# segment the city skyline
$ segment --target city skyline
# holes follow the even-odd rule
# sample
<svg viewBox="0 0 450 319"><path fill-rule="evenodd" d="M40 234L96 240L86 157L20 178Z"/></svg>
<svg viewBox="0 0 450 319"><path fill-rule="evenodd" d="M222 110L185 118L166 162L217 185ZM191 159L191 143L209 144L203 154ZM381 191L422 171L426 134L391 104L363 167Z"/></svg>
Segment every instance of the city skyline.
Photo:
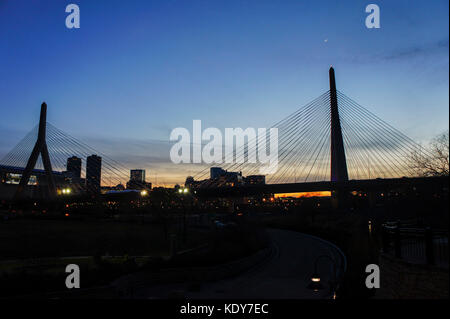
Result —
<svg viewBox="0 0 450 319"><path fill-rule="evenodd" d="M50 2L31 3L7 1L0 4L0 67L10 76L0 84L3 99L2 111L9 120L0 124L0 133L5 137L0 143L0 159L36 124L39 103L46 101L49 105L49 121L73 135L121 162L129 168L141 167L151 172L148 178L154 183L171 185L181 182L198 169L187 165L175 167L168 159L170 129L177 127L190 127L193 119L201 118L207 127L267 127L323 92L327 88L326 71L331 63L337 69L337 87L418 142L425 142L448 128L448 2L419 3L378 1L382 16L381 29L371 30L364 27L365 3L339 4L334 1L324 1L321 5L287 2L282 7L269 1L243 3L239 2L216 3L196 2L174 5L155 2L135 2L125 5L118 2L108 2L109 6L96 2L78 1L81 12L81 29L69 30L64 27L64 5ZM22 59L24 51L34 59Z"/></svg>

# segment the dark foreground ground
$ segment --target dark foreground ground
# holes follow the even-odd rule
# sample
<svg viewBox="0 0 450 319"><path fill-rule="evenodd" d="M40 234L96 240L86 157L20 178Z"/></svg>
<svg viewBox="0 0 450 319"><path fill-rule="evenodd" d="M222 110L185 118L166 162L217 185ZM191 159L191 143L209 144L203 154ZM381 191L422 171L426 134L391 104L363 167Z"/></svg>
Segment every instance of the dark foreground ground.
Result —
<svg viewBox="0 0 450 319"><path fill-rule="evenodd" d="M187 283L180 283L157 285L143 288L136 292L134 298L166 298L176 292L189 299L234 299L244 299L248 298L261 299L303 299L330 298L329 282L333 275L333 270L329 260L323 259L318 268L324 286L322 290L314 291L308 288L314 269L314 263L317 257L325 255L332 257L336 262L338 270L338 276L342 275L345 264L345 260L336 247L327 242L315 237L291 231L272 229L268 230L273 246L273 251L267 260L256 265L247 271L232 278L228 278L213 282L205 282L200 284L194 289Z"/></svg>
<svg viewBox="0 0 450 319"><path fill-rule="evenodd" d="M0 227L0 297L45 297L49 293L67 290L64 284L67 275L64 271L67 264L74 263L80 265L83 276L83 288L107 287L118 279L133 274L145 273L150 274L167 273L169 269L188 269L205 267L209 269L245 258L264 250L271 250L267 258L259 259L250 267L241 267L238 273L208 281L200 276L195 280L172 280L156 283L142 282L133 287L133 293L120 296L108 288L108 295L94 295L90 297L162 298L186 296L193 298L310 298L329 297L328 282L332 273L332 264L324 259L318 264L325 290L315 293L307 288L317 257L323 255L331 256L342 266L339 255L332 244L340 248L346 257L347 267L336 297L345 299L390 298L439 298L448 296L448 291L431 284L431 289L421 290L427 274L436 274L435 278L448 278L448 269L444 271L426 268L410 281L397 270L398 261L384 258L380 253L381 249L380 225L384 218L375 218L363 212L350 211L334 212L314 210L308 213L283 213L255 214L242 217L224 226L215 227L213 223L188 226L184 232L182 220L176 218L169 223L149 222L139 218L126 220L59 218L20 218L1 221ZM365 267L372 263L389 266L389 276L382 277L383 286L406 286L411 291L422 291L414 295L396 291L382 294L365 286ZM327 243L308 235L327 240ZM418 285L408 285L412 280ZM186 278L192 277L187 270ZM368 229L368 220L373 221ZM139 283L139 275L135 282Z"/></svg>

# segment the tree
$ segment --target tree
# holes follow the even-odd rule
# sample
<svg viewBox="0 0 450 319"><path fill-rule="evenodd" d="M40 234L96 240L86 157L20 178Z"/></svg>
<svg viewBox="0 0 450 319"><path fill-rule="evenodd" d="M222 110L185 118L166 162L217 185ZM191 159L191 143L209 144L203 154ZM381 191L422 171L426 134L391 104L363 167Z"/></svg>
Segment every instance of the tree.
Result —
<svg viewBox="0 0 450 319"><path fill-rule="evenodd" d="M443 133L432 139L428 146L421 151L414 151L411 156L412 166L418 174L420 176L449 176L449 132L447 131Z"/></svg>

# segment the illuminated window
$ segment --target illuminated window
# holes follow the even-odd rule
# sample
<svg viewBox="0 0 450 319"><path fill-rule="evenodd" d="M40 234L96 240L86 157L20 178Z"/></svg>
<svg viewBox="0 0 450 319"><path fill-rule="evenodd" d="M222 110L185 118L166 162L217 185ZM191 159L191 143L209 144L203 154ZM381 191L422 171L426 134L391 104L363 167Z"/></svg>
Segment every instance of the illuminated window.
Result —
<svg viewBox="0 0 450 319"><path fill-rule="evenodd" d="M10 173L6 173L6 176L5 183L8 184L18 185L22 176L22 174ZM31 175L28 182L28 185L37 185L37 177L33 175Z"/></svg>

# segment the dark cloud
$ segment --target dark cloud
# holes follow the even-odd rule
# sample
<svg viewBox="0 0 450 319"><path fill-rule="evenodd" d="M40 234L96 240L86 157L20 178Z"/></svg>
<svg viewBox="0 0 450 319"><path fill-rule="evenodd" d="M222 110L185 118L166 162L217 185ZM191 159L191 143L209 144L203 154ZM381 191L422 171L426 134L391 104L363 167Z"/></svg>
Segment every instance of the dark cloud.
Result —
<svg viewBox="0 0 450 319"><path fill-rule="evenodd" d="M393 60L401 60L415 58L417 57L430 55L443 52L448 52L449 44L449 39L445 39L432 43L424 44L411 47L403 49L378 57L382 60L392 61Z"/></svg>

